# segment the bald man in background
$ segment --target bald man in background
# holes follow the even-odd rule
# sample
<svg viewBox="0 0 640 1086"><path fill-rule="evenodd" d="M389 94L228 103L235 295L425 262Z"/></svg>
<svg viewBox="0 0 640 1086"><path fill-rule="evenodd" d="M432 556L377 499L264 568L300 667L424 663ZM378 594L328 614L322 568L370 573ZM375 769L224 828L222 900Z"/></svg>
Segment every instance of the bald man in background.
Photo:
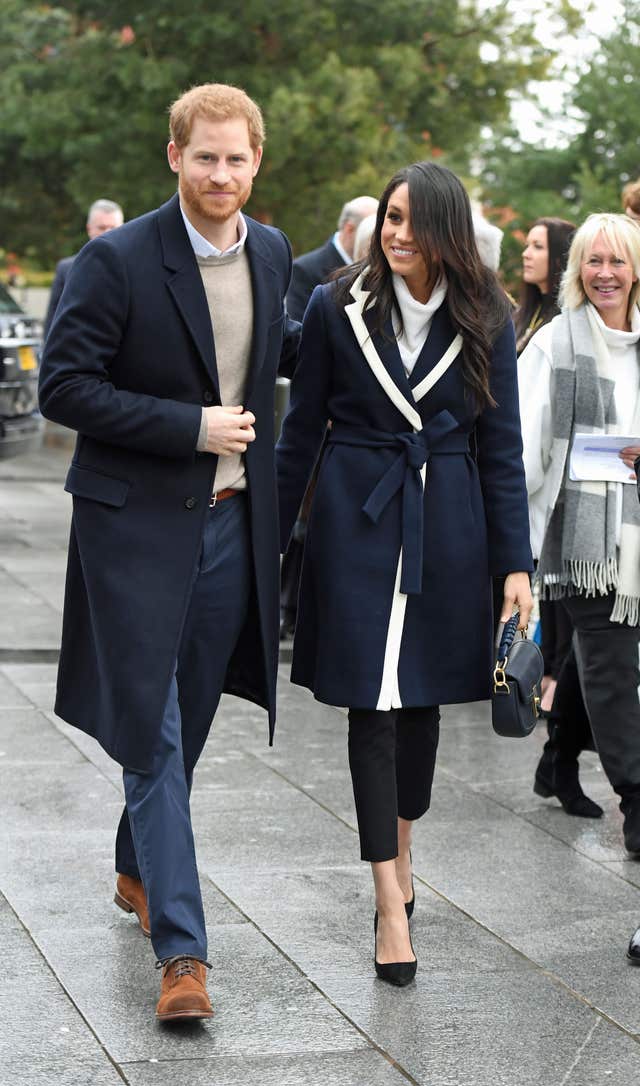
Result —
<svg viewBox="0 0 640 1086"><path fill-rule="evenodd" d="M125 216L120 205L109 199L98 199L91 204L87 214L86 231L90 240L122 225ZM69 272L77 254L58 261L50 293L47 311L44 323L44 334L46 338Z"/></svg>

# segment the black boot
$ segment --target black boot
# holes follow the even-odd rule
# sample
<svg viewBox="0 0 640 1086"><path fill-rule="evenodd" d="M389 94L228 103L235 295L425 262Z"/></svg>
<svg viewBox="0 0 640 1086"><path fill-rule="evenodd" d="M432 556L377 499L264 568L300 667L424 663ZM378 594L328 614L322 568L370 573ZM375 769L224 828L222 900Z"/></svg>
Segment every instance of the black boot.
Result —
<svg viewBox="0 0 640 1086"><path fill-rule="evenodd" d="M640 855L640 794L637 790L629 791L620 791L621 800L619 807L624 816L623 829L624 843L628 852L635 856Z"/></svg>
<svg viewBox="0 0 640 1086"><path fill-rule="evenodd" d="M534 792L545 798L555 796L569 815L586 818L600 818L604 810L584 793L579 782L577 758L571 758L559 751L551 735L546 744L536 770L534 784Z"/></svg>

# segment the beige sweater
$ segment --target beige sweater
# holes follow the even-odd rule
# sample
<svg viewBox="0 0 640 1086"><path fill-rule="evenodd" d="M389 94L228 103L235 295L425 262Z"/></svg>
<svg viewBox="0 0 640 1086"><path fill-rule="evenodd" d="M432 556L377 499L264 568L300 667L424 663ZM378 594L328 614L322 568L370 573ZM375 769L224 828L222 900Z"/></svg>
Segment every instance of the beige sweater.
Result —
<svg viewBox="0 0 640 1086"><path fill-rule="evenodd" d="M213 330L221 404L225 406L243 405L249 368L253 329L253 298L249 262L245 249L241 252L224 257L196 257L205 289ZM215 492L227 488L246 489L244 458L241 454L219 456L214 485Z"/></svg>

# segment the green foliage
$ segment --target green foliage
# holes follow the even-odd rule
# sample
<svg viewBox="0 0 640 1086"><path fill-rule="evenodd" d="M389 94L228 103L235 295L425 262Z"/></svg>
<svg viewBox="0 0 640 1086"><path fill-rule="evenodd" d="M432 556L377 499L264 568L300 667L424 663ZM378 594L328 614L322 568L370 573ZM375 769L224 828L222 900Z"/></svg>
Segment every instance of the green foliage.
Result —
<svg viewBox="0 0 640 1086"><path fill-rule="evenodd" d="M172 0L139 0L134 9L126 0L61 0L53 7L36 0L3 0L3 33L0 37L0 171L8 180L0 197L0 236L6 246L49 262L82 243L86 207L96 197L118 199L130 218L164 201L176 184L166 165L167 109L171 101L194 82L219 81L240 84L263 106L269 136L249 212L288 231L297 252L321 242L331 230L343 201L363 192L377 194L393 171L415 158L441 155L456 168L467 171L483 125L500 123L508 113L510 93L545 73L550 56L535 40L531 25L515 20L506 1L480 12L477 0L386 0L246 0L241 6L230 0L193 0L185 7ZM564 0L549 0L549 6L567 23L576 16Z"/></svg>
<svg viewBox="0 0 640 1086"><path fill-rule="evenodd" d="M621 211L620 192L625 182L640 175L640 133L637 90L640 67L638 48L640 44L640 0L625 0L623 16L618 30L601 43L600 49L569 94L564 110L572 117L580 119L582 130L565 148L526 144L508 127L497 127L483 157L484 167L480 178L481 194L493 219L507 231L503 245L503 271L508 284L515 289L520 277L522 240L534 219L545 216L558 216L579 224L593 211Z"/></svg>

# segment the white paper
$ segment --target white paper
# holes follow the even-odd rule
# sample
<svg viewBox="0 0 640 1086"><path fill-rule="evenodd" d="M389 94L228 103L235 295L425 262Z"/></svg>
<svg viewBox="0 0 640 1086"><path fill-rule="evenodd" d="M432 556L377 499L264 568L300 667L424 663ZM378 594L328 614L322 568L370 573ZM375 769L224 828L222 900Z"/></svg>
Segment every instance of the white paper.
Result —
<svg viewBox="0 0 640 1086"><path fill-rule="evenodd" d="M571 481L606 481L632 483L636 481L631 470L619 457L619 452L624 448L630 446L640 446L640 437L576 433L570 454L569 473Z"/></svg>

